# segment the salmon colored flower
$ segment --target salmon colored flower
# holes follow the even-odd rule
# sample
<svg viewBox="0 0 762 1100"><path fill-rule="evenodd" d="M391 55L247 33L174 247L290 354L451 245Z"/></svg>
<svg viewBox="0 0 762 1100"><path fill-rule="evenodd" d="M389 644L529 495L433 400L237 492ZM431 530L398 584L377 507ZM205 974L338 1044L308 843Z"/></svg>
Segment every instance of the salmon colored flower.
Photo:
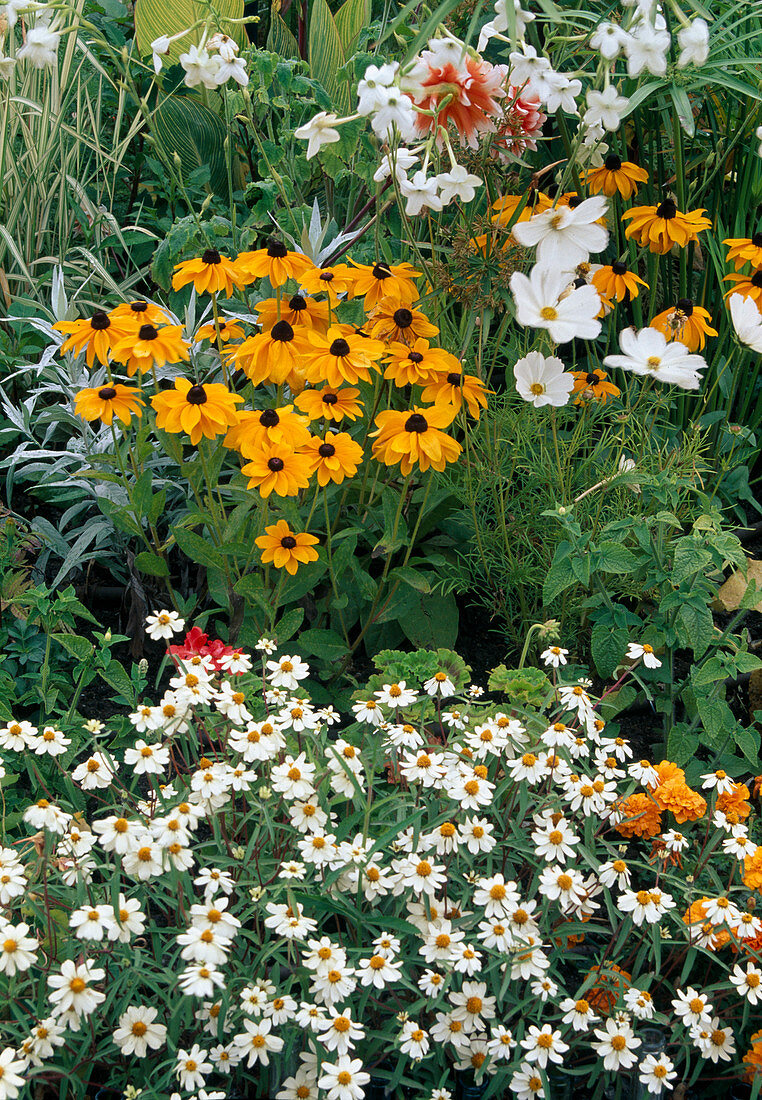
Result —
<svg viewBox="0 0 762 1100"><path fill-rule="evenodd" d="M172 287L176 292L192 282L197 294L207 293L217 294L223 291L226 297L232 296L234 289L242 286L234 262L220 254L218 250L212 248L204 251L201 257L182 262L175 266Z"/></svg>
<svg viewBox="0 0 762 1100"><path fill-rule="evenodd" d="M676 340L683 344L693 353L704 349L707 336L718 336L717 330L711 328L711 316L707 310L692 303L690 299L679 299L675 307L662 312L652 319L649 326L663 333L668 341Z"/></svg>
<svg viewBox="0 0 762 1100"><path fill-rule="evenodd" d="M441 373L426 385L421 394L421 402L451 405L459 412L464 402L471 416L479 420L481 408L487 408L487 392L479 377L463 373L462 365L455 359L457 365L446 373Z"/></svg>
<svg viewBox="0 0 762 1100"><path fill-rule="evenodd" d="M267 443L279 444L284 443L295 451L301 448L310 440L309 419L293 412L293 404L279 407L271 407L260 410L238 412L238 423L229 430L223 441L224 446L235 450L248 459L259 453Z"/></svg>
<svg viewBox="0 0 762 1100"><path fill-rule="evenodd" d="M604 266L595 271L592 276L592 283L602 297L609 301L613 299L620 302L626 299L633 300L640 294L639 287L642 286L648 289L648 284L633 272L629 271L626 264L616 260L609 266Z"/></svg>
<svg viewBox="0 0 762 1100"><path fill-rule="evenodd" d="M168 364L175 364L188 359L188 343L182 336L182 325L170 325L158 328L148 322L141 325L137 331L120 337L112 346L112 356L116 361L126 365L128 375L132 377L136 372L144 373L150 371L154 366L162 367Z"/></svg>
<svg viewBox="0 0 762 1100"><path fill-rule="evenodd" d="M493 156L502 161L506 161L519 156L528 151L535 151L537 147L536 138L541 135L542 128L548 116L541 110L541 101L538 95L509 86L506 98L501 104L502 110L501 116L496 123L496 132L490 143L490 150Z"/></svg>
<svg viewBox="0 0 762 1100"><path fill-rule="evenodd" d="M193 446L197 445L202 437L213 439L237 422L238 416L235 405L244 401L241 396L230 392L224 385L217 383L195 384L183 377L177 377L172 390L165 390L153 396L151 402L157 414L156 421L157 428L173 434L187 433Z"/></svg>
<svg viewBox="0 0 762 1100"><path fill-rule="evenodd" d="M370 330L372 336L387 342L403 342L410 345L419 337L428 338L438 334L439 329L429 321L423 313L409 305L401 304L394 299L386 298L380 301L370 318Z"/></svg>
<svg viewBox="0 0 762 1100"><path fill-rule="evenodd" d="M377 362L384 353L384 346L379 340L371 339L355 331L350 325L331 325L325 335L312 331L306 333L306 345L302 360L302 367L306 380L313 384L327 382L329 386L336 387L346 382L370 381L372 371L378 370Z"/></svg>
<svg viewBox="0 0 762 1100"><path fill-rule="evenodd" d="M262 278L268 278L273 288L281 287L289 278L300 280L304 273L314 266L311 260L303 254L289 251L281 240L273 236L269 238L265 248L239 254L234 264L237 277L242 284L248 284Z"/></svg>
<svg viewBox="0 0 762 1100"><path fill-rule="evenodd" d="M362 415L363 402L358 400L360 393L359 389L351 387L336 388L325 386L320 389L306 389L295 398L295 404L311 421L322 418L339 423L345 416L353 421Z"/></svg>
<svg viewBox="0 0 762 1100"><path fill-rule="evenodd" d="M606 157L602 166L588 170L586 175L588 187L591 194L602 193L610 198L618 193L626 200L638 191L638 185L648 180L648 172L631 162L622 160L616 155L611 154Z"/></svg>
<svg viewBox="0 0 762 1100"><path fill-rule="evenodd" d="M255 307L258 317L259 324L263 331L270 330L280 320L286 321L294 330L302 328L325 332L329 324L329 303L298 293L287 299L283 298L279 304L277 298L268 298L258 303Z"/></svg>
<svg viewBox="0 0 762 1100"><path fill-rule="evenodd" d="M408 475L417 463L423 473L430 467L440 472L444 470L447 463L457 461L462 449L460 444L442 430L450 425L456 414L456 409L445 405L437 405L430 407L415 407L408 411L387 410L378 414L375 423L377 429L369 434L376 439L373 445L373 456L379 461L387 465L400 464L401 474Z"/></svg>
<svg viewBox="0 0 762 1100"><path fill-rule="evenodd" d="M474 149L478 149L478 135L495 132L497 119L501 116L500 100L506 96L505 85L508 71L506 66L494 66L478 57L470 56L463 45L459 57L456 44L442 39L430 42L430 48L421 53L417 64L409 78L414 104L419 110L416 115L415 128L422 134L453 124L461 143ZM443 138L438 136L438 144L443 144Z"/></svg>
<svg viewBox="0 0 762 1100"><path fill-rule="evenodd" d="M400 302L411 303L418 298L418 291L413 280L423 274L406 261L395 266L380 260L373 264L365 265L358 263L350 258L349 263L353 265L353 283L350 297L364 297L363 306L366 314L373 310L384 297L394 298Z"/></svg>
<svg viewBox="0 0 762 1100"><path fill-rule="evenodd" d="M623 816L623 820L617 823L615 828L623 837L644 837L648 838L658 835L661 831L661 814L659 806L647 794L636 793L616 804L616 808Z"/></svg>
<svg viewBox="0 0 762 1100"><path fill-rule="evenodd" d="M139 395L140 390L119 384L107 384L101 387L84 389L75 394L75 412L85 420L92 421L100 419L105 425L111 425L115 417L127 426L131 421L132 416L141 417L144 404Z"/></svg>
<svg viewBox="0 0 762 1100"><path fill-rule="evenodd" d="M327 433L324 439L312 436L302 452L309 457L311 468L310 473L317 473L318 484L323 488L330 483L341 484L346 478L354 476L363 458L363 449L347 432Z"/></svg>
<svg viewBox="0 0 762 1100"><path fill-rule="evenodd" d="M622 221L632 220L625 232L626 238L635 238L642 247L648 247L651 252L665 255L675 245L681 248L698 239L698 234L711 226L711 220L703 215L703 208L683 213L679 211L673 199L667 198L657 206L645 206L633 207L623 213Z"/></svg>
<svg viewBox="0 0 762 1100"><path fill-rule="evenodd" d="M290 575L296 574L299 565L317 561L318 554L314 547L320 541L311 534L294 532L285 520L279 520L276 524L267 526L263 535L256 538L255 543L262 551L262 564L273 564L276 569L285 568Z"/></svg>
<svg viewBox="0 0 762 1100"><path fill-rule="evenodd" d="M262 496L266 498L274 492L280 496L296 496L301 489L308 487L310 475L310 463L308 457L283 443L276 444L268 443L241 468L243 473L249 478L248 488L257 488Z"/></svg>

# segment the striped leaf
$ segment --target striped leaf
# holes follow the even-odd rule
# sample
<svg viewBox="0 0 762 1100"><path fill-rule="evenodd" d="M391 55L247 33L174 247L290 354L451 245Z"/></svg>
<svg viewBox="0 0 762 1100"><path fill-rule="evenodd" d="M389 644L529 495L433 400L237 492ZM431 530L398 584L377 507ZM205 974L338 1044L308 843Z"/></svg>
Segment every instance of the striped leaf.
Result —
<svg viewBox="0 0 762 1100"><path fill-rule="evenodd" d="M339 84L337 77L338 71L345 62L345 55L336 22L325 0L312 0L309 32L308 53L312 78L322 84L340 113L349 114L349 90L347 83Z"/></svg>
<svg viewBox="0 0 762 1100"><path fill-rule="evenodd" d="M198 21L202 21L209 15L209 5L196 0L135 0L135 30L139 51L145 56L151 53L151 42L163 35L170 37L181 32ZM229 24L229 20L242 18L244 13L244 0L217 0L215 7L220 16L219 30L233 38L243 47L248 43L242 24ZM204 28L199 26L189 34L171 44L164 63L177 63L179 56L188 50L189 45L200 43Z"/></svg>

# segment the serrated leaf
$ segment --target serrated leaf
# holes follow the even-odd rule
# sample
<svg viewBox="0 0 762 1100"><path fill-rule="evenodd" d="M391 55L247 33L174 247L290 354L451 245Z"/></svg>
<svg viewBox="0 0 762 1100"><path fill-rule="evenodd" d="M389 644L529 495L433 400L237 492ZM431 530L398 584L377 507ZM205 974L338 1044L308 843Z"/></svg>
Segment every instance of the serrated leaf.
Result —
<svg viewBox="0 0 762 1100"><path fill-rule="evenodd" d="M273 632L278 642L279 646L290 639L296 633L304 619L305 611L303 607L295 607L286 611L276 625Z"/></svg>
<svg viewBox="0 0 762 1100"><path fill-rule="evenodd" d="M620 628L613 628L607 625L599 623L593 627L591 638L591 649L594 662L599 675L604 678L612 677L615 669L623 659L627 648L628 632Z"/></svg>
<svg viewBox="0 0 762 1100"><path fill-rule="evenodd" d="M88 660L92 656L94 649L93 644L87 639L78 635L61 632L51 633L52 639L62 646L69 654L81 662Z"/></svg>
<svg viewBox="0 0 762 1100"><path fill-rule="evenodd" d="M576 578L572 568L570 559L564 558L553 562L543 585L543 602L547 605L551 603L564 591L576 583Z"/></svg>
<svg viewBox="0 0 762 1100"><path fill-rule="evenodd" d="M624 574L634 572L640 564L634 554L623 546L613 541L604 541L598 548L598 570L614 574Z"/></svg>
<svg viewBox="0 0 762 1100"><path fill-rule="evenodd" d="M205 539L191 531L181 527L173 527L172 533L179 548L193 561L204 566L221 568L223 564L223 558L221 552L215 548Z"/></svg>
<svg viewBox="0 0 762 1100"><path fill-rule="evenodd" d="M698 748L699 738L695 733L689 731L685 725L677 724L669 730L667 742L667 755L669 759L682 766L692 758Z"/></svg>

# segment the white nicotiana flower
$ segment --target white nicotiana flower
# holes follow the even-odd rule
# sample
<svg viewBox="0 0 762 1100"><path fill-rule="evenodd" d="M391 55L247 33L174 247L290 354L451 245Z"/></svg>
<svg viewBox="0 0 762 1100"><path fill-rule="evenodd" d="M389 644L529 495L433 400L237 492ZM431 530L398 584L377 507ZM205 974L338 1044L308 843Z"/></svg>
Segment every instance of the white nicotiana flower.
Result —
<svg viewBox="0 0 762 1100"><path fill-rule="evenodd" d="M516 40L524 39L526 28L535 18L534 14L523 10L520 5L520 0L496 0L494 7L495 18L482 27L477 46L477 51L481 53L490 39L498 35L504 35L511 30L507 7L511 2L514 9L514 20Z"/></svg>
<svg viewBox="0 0 762 1100"><path fill-rule="evenodd" d="M425 209L431 209L437 211L443 209L443 200L439 197L438 182L438 177L427 177L425 170L420 170L410 179L402 179L399 184L401 193L406 200L405 212L410 216L418 215Z"/></svg>
<svg viewBox="0 0 762 1100"><path fill-rule="evenodd" d="M590 40L590 46L598 51L605 60L610 61L618 57L628 38L628 33L620 26L607 21L600 22Z"/></svg>
<svg viewBox="0 0 762 1100"><path fill-rule="evenodd" d="M665 76L667 66L667 55L671 41L671 36L666 30L658 29L645 19L637 23L624 44L624 51L627 58L628 75L633 78L639 76L644 70L655 76Z"/></svg>
<svg viewBox="0 0 762 1100"><path fill-rule="evenodd" d="M613 84L601 91L593 89L588 90L586 98L588 108L583 119L588 128L600 123L606 131L614 131L618 129L624 116L628 112L630 100L626 97L620 96Z"/></svg>
<svg viewBox="0 0 762 1100"><path fill-rule="evenodd" d="M305 124L297 128L294 132L294 137L309 142L306 156L308 160L315 156L324 145L338 142L341 136L335 125L338 121L338 116L333 113L323 111L317 114Z"/></svg>
<svg viewBox="0 0 762 1100"><path fill-rule="evenodd" d="M456 198L465 203L471 202L475 198L476 188L483 184L483 180L479 177L469 173L467 169L461 165L453 164L450 171L440 173L434 178L439 192L439 197L443 205L447 205Z"/></svg>
<svg viewBox="0 0 762 1100"><path fill-rule="evenodd" d="M709 51L709 27L703 18L696 18L678 32L677 38L681 50L677 63L679 69L691 64L698 66L703 66L707 60Z"/></svg>
<svg viewBox="0 0 762 1100"><path fill-rule="evenodd" d="M383 155L378 168L373 176L374 182L382 183L393 173L399 181L407 178L407 171L419 162L420 157L410 150L400 146L395 150Z"/></svg>
<svg viewBox="0 0 762 1100"><path fill-rule="evenodd" d="M218 85L218 75L222 62L218 55L210 54L205 47L192 44L189 48L188 52L180 55L179 62L185 72L184 82L187 87L193 88L201 85L209 89L215 89Z"/></svg>
<svg viewBox="0 0 762 1100"><path fill-rule="evenodd" d="M43 10L39 15L35 25L27 28L23 45L18 50L16 56L18 61L26 60L34 67L40 69L55 66L57 58L57 52L61 37L60 33L49 20L48 13Z"/></svg>

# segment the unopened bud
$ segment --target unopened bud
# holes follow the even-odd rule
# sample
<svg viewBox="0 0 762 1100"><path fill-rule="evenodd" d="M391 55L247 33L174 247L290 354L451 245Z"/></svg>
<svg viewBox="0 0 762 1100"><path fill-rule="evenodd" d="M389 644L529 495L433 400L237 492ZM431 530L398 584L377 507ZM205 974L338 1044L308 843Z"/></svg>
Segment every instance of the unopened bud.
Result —
<svg viewBox="0 0 762 1100"><path fill-rule="evenodd" d="M138 666L138 672L141 677L147 676L148 670L148 661L144 658L139 661Z"/></svg>

